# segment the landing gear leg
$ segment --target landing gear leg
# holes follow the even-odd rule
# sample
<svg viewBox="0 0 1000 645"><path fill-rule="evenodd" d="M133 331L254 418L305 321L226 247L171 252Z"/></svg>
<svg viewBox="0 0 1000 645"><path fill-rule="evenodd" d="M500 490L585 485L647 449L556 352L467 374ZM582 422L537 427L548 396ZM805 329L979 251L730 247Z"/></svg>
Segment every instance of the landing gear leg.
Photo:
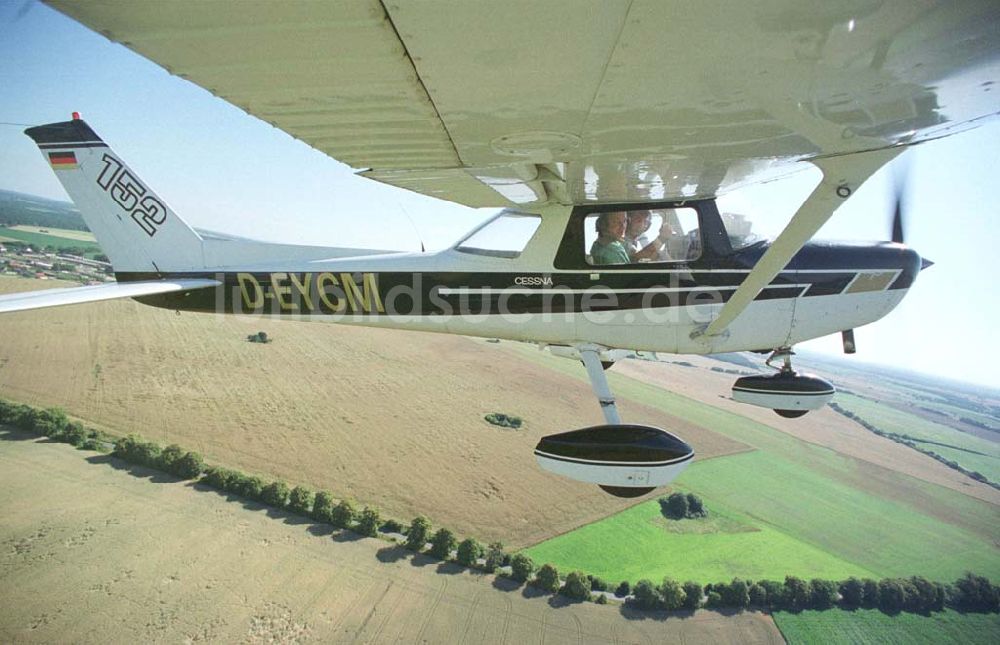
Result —
<svg viewBox="0 0 1000 645"><path fill-rule="evenodd" d="M791 347L786 346L774 350L765 362L768 367L779 370L782 374L794 373L791 363L791 357L795 354ZM779 368L772 365L772 362L778 359L783 359L783 366Z"/></svg>
<svg viewBox="0 0 1000 645"><path fill-rule="evenodd" d="M577 346L583 363L587 370L592 388L600 403L605 420L608 425L621 425L621 421L614 396L609 387L600 356L601 347L590 345Z"/></svg>
<svg viewBox="0 0 1000 645"><path fill-rule="evenodd" d="M773 369L778 370L781 375L794 376L795 372L791 363L791 357L795 354L791 347L782 347L773 351L769 358L765 361L765 365ZM784 418L797 418L805 415L809 410L774 409L775 413ZM771 364L775 359L782 359L783 365L779 368Z"/></svg>

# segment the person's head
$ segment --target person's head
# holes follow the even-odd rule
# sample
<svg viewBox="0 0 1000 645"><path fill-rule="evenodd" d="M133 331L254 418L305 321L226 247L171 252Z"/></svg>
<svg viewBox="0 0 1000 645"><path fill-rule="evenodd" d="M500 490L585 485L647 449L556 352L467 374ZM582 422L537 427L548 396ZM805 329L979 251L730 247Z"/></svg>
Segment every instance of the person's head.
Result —
<svg viewBox="0 0 1000 645"><path fill-rule="evenodd" d="M619 240L623 238L627 227L627 220L625 212L608 212L602 214L598 217L595 225L598 235L602 237L617 239Z"/></svg>
<svg viewBox="0 0 1000 645"><path fill-rule="evenodd" d="M652 213L648 210L644 211L633 211L628 214L628 222L625 236L632 239L637 238L648 230L650 226Z"/></svg>

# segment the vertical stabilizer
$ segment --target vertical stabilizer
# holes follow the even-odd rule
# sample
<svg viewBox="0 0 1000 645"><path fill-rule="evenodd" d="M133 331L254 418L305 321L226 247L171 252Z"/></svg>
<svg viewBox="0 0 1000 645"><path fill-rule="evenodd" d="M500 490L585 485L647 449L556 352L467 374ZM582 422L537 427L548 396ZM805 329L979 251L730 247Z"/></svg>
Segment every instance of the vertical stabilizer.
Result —
<svg viewBox="0 0 1000 645"><path fill-rule="evenodd" d="M197 270L204 267L201 237L168 207L97 135L84 121L76 118L70 121L29 128L24 132L33 139L78 209L117 272L156 273Z"/></svg>

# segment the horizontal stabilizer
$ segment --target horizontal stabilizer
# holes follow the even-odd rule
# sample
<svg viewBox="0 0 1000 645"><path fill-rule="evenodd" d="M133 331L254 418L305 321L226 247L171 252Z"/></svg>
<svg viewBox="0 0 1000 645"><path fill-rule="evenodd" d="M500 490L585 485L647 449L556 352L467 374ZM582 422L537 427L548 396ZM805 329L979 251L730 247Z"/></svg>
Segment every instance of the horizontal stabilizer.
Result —
<svg viewBox="0 0 1000 645"><path fill-rule="evenodd" d="M0 296L0 313L6 313L51 307L167 293L200 289L219 286L221 282L211 279L179 279L177 280L165 280L117 283L26 292Z"/></svg>

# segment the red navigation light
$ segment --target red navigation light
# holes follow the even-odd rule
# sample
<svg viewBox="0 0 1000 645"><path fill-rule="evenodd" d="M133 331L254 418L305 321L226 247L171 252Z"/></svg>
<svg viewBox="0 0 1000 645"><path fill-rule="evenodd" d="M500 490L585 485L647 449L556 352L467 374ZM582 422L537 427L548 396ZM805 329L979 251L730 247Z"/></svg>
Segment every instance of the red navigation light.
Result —
<svg viewBox="0 0 1000 645"><path fill-rule="evenodd" d="M72 119L75 120L80 120L80 113L75 111L73 112L72 113Z"/></svg>

